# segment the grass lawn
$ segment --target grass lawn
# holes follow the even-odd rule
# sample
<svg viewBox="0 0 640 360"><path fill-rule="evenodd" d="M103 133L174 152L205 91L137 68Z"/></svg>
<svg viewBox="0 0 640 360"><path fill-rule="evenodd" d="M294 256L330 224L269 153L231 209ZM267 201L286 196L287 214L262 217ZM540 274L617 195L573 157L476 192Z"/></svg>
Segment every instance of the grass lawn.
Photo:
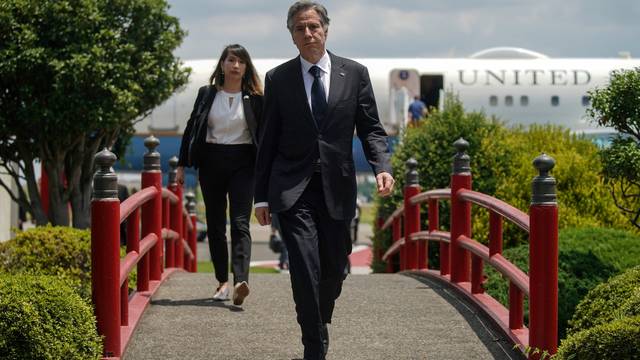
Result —
<svg viewBox="0 0 640 360"><path fill-rule="evenodd" d="M374 221L375 212L373 203L367 203L369 204L365 204L361 205L360 223L366 223L372 225L373 225Z"/></svg>
<svg viewBox="0 0 640 360"><path fill-rule="evenodd" d="M202 262L198 262L197 268L199 273L212 273L213 271L213 265L211 261L200 261ZM251 267L250 269L250 273L279 273L276 269L260 267Z"/></svg>

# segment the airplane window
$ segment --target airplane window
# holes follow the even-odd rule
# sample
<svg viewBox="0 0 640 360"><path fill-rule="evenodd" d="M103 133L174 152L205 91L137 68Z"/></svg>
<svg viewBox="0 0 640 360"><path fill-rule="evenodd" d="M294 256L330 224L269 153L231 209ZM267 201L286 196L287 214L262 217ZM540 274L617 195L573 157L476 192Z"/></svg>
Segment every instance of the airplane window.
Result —
<svg viewBox="0 0 640 360"><path fill-rule="evenodd" d="M509 95L507 96L505 96L505 105L508 106L512 106L513 104L513 96Z"/></svg>
<svg viewBox="0 0 640 360"><path fill-rule="evenodd" d="M490 106L497 106L498 104L498 97L494 95L492 95L491 97L490 95L489 102Z"/></svg>
<svg viewBox="0 0 640 360"><path fill-rule="evenodd" d="M551 105L554 106L558 106L559 104L559 96L555 95L551 97Z"/></svg>
<svg viewBox="0 0 640 360"><path fill-rule="evenodd" d="M520 97L520 105L523 106L528 106L529 102L528 96L524 95Z"/></svg>
<svg viewBox="0 0 640 360"><path fill-rule="evenodd" d="M582 99L582 106L589 106L590 104L590 100L589 96L583 96Z"/></svg>

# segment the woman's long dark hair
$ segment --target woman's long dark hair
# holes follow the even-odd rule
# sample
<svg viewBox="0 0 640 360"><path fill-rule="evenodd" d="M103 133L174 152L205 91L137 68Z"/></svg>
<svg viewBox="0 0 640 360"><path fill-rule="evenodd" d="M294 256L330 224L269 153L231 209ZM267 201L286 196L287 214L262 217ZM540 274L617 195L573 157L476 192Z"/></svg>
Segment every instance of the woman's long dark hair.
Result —
<svg viewBox="0 0 640 360"><path fill-rule="evenodd" d="M218 61L216 68L210 78L210 84L215 86L220 90L224 84L224 74L222 70L222 64L229 54L236 56L246 63L246 70L242 80L242 90L254 95L261 95L263 94L261 83L251 59L251 58L247 50L242 46L238 44L232 44L225 47Z"/></svg>

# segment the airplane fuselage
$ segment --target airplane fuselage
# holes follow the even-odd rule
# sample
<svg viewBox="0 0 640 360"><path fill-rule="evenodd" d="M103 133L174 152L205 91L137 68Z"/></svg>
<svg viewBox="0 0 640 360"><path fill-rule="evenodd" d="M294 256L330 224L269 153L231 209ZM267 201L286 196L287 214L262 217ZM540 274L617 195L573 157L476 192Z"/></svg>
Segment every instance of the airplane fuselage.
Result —
<svg viewBox="0 0 640 360"><path fill-rule="evenodd" d="M553 59L547 58L525 59L449 59L389 58L385 59L355 59L368 68L376 98L381 121L391 135L397 134L407 120L407 106L414 96L418 95L430 106L441 108L444 91L451 91L459 97L466 110L484 111L487 115L494 115L510 124L551 123L561 125L575 132L605 132L611 130L599 128L585 117L585 111L589 105L588 91L597 87L607 86L612 70L640 67L640 60L630 59ZM192 108L198 88L206 83L216 64L216 60L192 60L184 64L192 68L192 75L186 88L175 94L148 117L136 125L137 133L161 132L178 134L182 132ZM255 59L254 64L263 79L268 70L286 61L286 59Z"/></svg>

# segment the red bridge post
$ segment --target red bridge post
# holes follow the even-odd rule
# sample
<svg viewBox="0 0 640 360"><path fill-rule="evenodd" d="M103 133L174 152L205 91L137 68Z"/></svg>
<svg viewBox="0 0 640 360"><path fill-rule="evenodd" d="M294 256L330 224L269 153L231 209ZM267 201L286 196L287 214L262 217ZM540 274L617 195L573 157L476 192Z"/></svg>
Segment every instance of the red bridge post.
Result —
<svg viewBox="0 0 640 360"><path fill-rule="evenodd" d="M411 197L420 193L420 187L418 179L418 173L416 169L418 164L416 160L412 158L406 161L407 170L405 176L404 201L404 209L405 223L404 230L406 253L405 251L406 261L405 259L406 269L412 270L426 268L426 253L425 246L423 241L410 241L411 234L420 231L420 204L412 205L410 201Z"/></svg>
<svg viewBox="0 0 640 360"><path fill-rule="evenodd" d="M161 144L157 138L152 135L144 139L144 144L148 151L144 156L144 166L141 178L141 189L151 186L155 187L158 191L154 199L143 205L142 210L142 232L145 236L150 233L154 233L158 237L158 241L150 251L143 261L144 265L138 265L138 274L140 274L140 267L144 266L148 272L150 280L158 281L161 280L163 251L162 232L162 176L160 162L161 158L160 153L155 150ZM147 286L144 290L148 290L148 281Z"/></svg>
<svg viewBox="0 0 640 360"><path fill-rule="evenodd" d="M116 156L105 148L104 150L95 155L95 162L99 168L93 178L93 199L91 205L91 254L92 276L92 299L95 307L94 311L96 316L98 333L104 337L103 356L108 357L120 357L120 291L119 287L120 269L119 239L120 219L120 202L117 196L117 176L111 167L116 162Z"/></svg>
<svg viewBox="0 0 640 360"><path fill-rule="evenodd" d="M462 189L471 189L472 179L470 165L470 158L466 152L469 146L468 142L462 138L454 142L454 146L457 152L453 160L453 169L451 179L451 221L450 231L451 235L450 262L451 282L470 282L470 253L458 245L458 236L464 236L471 237L471 204L459 199L458 191Z"/></svg>
<svg viewBox="0 0 640 360"><path fill-rule="evenodd" d="M170 170L169 175L169 190L173 192L177 196L178 200L176 204L172 205L171 214L171 229L178 233L178 239L173 243L174 256L173 265L178 268L184 268L184 248L182 240L184 239L183 226L183 190L182 185L176 182L178 159L175 155L169 161Z"/></svg>
<svg viewBox="0 0 640 360"><path fill-rule="evenodd" d="M189 263L189 267L186 269L190 272L197 272L197 227L196 229L197 222L195 194L192 192L188 192L185 196L187 200L187 208L189 215L189 219L192 225L192 230L189 234L189 238L188 240L189 246L194 257Z"/></svg>
<svg viewBox="0 0 640 360"><path fill-rule="evenodd" d="M531 348L546 351L552 355L557 352L558 332L558 210L556 196L556 180L548 173L555 165L554 159L543 153L534 160L533 165L540 173L532 180L532 200L530 208L530 273L530 335L529 344ZM530 356L530 359L539 359L541 354L537 353Z"/></svg>

